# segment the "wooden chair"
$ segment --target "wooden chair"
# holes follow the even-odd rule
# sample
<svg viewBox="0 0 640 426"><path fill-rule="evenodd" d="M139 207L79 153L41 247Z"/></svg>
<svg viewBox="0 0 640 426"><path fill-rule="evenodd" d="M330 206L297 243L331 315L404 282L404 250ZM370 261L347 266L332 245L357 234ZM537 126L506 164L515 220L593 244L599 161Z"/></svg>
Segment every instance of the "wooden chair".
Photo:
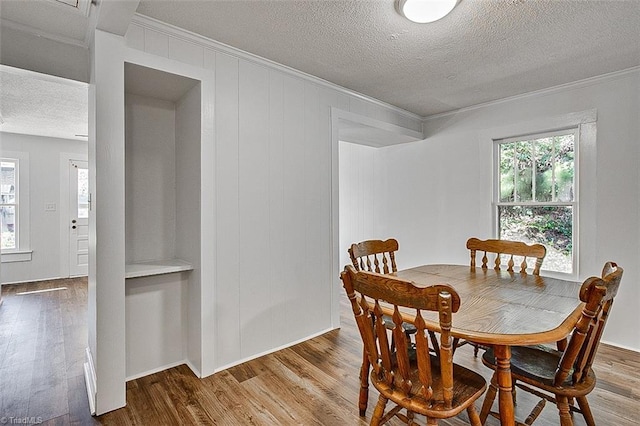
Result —
<svg viewBox="0 0 640 426"><path fill-rule="evenodd" d="M399 247L398 241L394 239L388 239L384 241L380 240L368 240L352 244L348 250L352 264L357 271L362 270L372 272L388 274L397 272L397 267L395 259L395 252L397 252ZM360 415L364 416L368 405L369 365L367 356L363 352L363 361L360 376L361 386L359 402L360 410ZM403 323L403 328L407 337L416 332L415 325L408 323ZM385 323L390 330L394 327L392 319L387 316L383 316Z"/></svg>
<svg viewBox="0 0 640 426"><path fill-rule="evenodd" d="M490 253L496 254L493 263L495 270L501 270L502 255L508 255L509 259L506 266L508 272L514 272L515 261L513 256L521 256L523 259L519 266L519 273L527 274L528 263L528 259L535 259L532 274L539 275L543 260L546 255L546 248L540 244L527 245L526 243L516 241L492 239L484 240L480 240L476 238L469 238L465 246L470 250L471 264L471 268L476 268L476 256L478 251L482 252L483 256L481 260L483 269L488 269L488 264L489 260L487 254ZM477 357L479 348L485 349L488 347L467 341L462 341L456 346L461 346L468 343L474 346L474 357Z"/></svg>
<svg viewBox="0 0 640 426"><path fill-rule="evenodd" d="M348 251L353 265L356 270L363 270L380 273L388 274L391 272L396 272L397 268L395 260L395 253L399 247L397 240L393 239L388 239L384 241L380 240L369 240L352 244Z"/></svg>
<svg viewBox="0 0 640 426"><path fill-rule="evenodd" d="M389 276L363 271L358 271L349 264L341 274L344 287L351 304L355 319L364 344L364 351L373 367L370 378L380 395L371 420L370 425L382 425L395 416L412 425L415 413L427 416L427 425L437 425L437 419L454 417L466 409L472 425L481 425L474 403L486 390L486 382L482 376L452 362L453 352L451 333L452 316L460 307L460 297L451 286L444 284L421 288L414 286L412 282ZM423 311L434 311L439 313L440 334L439 357L431 355L423 315ZM415 337L415 357L409 354L410 343L402 327L403 319L400 313L400 307L408 309L417 329ZM383 301L394 308L393 319L394 327L392 331L395 347L390 343L381 307ZM385 413L385 409L389 400L398 405ZM406 415L401 413L402 408L408 410Z"/></svg>
<svg viewBox="0 0 640 426"><path fill-rule="evenodd" d="M512 347L511 352L511 367L512 377L519 382L518 387L543 399L533 409L524 424L529 425L533 423L542 410L547 400L557 404L561 426L573 425L572 414L579 411L584 417L587 425L594 426L595 422L586 397L595 388L596 376L591 367L615 296L624 270L612 262L607 262L602 270L602 278L594 277L588 278L580 288L580 300L585 304L580 318L575 325L566 349L562 352L543 346ZM495 372L480 415L483 424L487 417L496 395L496 376ZM483 356L483 363L495 371L497 367L493 352L490 348ZM574 397L578 404L578 408L573 405Z"/></svg>

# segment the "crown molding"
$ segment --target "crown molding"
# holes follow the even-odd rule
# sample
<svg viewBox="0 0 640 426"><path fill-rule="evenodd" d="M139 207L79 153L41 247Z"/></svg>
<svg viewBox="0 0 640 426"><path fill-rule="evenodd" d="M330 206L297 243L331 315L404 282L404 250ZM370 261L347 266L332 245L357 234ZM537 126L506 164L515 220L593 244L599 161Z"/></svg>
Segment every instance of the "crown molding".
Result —
<svg viewBox="0 0 640 426"><path fill-rule="evenodd" d="M352 90L343 87L331 82L301 71L276 62L200 35L170 24L136 13L131 20L131 24L199 45L206 48L245 60L280 71L285 73L340 92L394 111L395 112L404 116L415 120L422 121L423 117L419 115Z"/></svg>
<svg viewBox="0 0 640 426"><path fill-rule="evenodd" d="M509 102L538 96L550 94L572 89L584 87L606 81L624 77L635 72L640 72L640 65L622 70L604 74L551 87L530 92L483 103L450 111L423 117L423 124L430 120L437 119L492 106L498 105Z"/></svg>

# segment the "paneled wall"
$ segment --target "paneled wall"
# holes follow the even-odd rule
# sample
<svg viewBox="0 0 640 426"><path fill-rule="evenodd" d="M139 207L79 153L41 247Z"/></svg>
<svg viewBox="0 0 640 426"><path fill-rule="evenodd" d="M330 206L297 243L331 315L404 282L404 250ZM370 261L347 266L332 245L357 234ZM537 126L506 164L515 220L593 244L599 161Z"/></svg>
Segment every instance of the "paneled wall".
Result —
<svg viewBox="0 0 640 426"><path fill-rule="evenodd" d="M339 149L340 185L340 267L351 263L347 250L352 243L370 239L383 239L392 238L395 236L386 233L389 227L386 223L388 188L386 184L385 171L382 166L381 149L341 141Z"/></svg>
<svg viewBox="0 0 640 426"><path fill-rule="evenodd" d="M189 313L199 312L200 334L193 336L193 318L189 318L189 339L202 339L196 344L189 343L188 360L203 376L337 327L338 267L337 216L334 208L338 201L338 184L334 174L337 169L338 134L332 123L331 107L420 132L422 124L419 118L401 110L279 65L158 23L137 17L126 35L122 52L114 54L111 43L102 54L97 42L95 53L97 66L112 57L202 81L201 212L201 268L201 288L188 290L190 300L194 291L200 291L200 306ZM97 160L117 174L124 169L122 142L117 134L108 139L99 133L96 144ZM118 315L124 311L124 293L117 287L102 298L98 291L97 307L106 306ZM96 123L117 118L123 102L114 102L97 112ZM118 400L123 389L113 382L112 391L116 396L98 392L98 399L105 399L98 412L108 411L104 405ZM98 343L102 336L119 332L105 318L98 318ZM97 258L98 272L103 259L113 258L120 239L114 239ZM101 215L122 214L123 199L99 208ZM110 352L119 357L123 353L121 349L98 344L104 358ZM109 90L114 91L120 86L120 78L117 71ZM111 63L108 67L122 68L122 63ZM116 41L101 35L99 39Z"/></svg>
<svg viewBox="0 0 640 426"><path fill-rule="evenodd" d="M125 94L125 173L126 177L125 184L125 259L127 263L164 259L175 258L176 224L176 169L175 104L169 101L157 99L151 97Z"/></svg>
<svg viewBox="0 0 640 426"><path fill-rule="evenodd" d="M338 326L332 323L331 306L337 274L333 269L332 215L332 147L331 106L419 131L422 123L415 116L277 65L191 35L173 33L154 22L137 17L126 35L126 42L129 47L213 71L215 80L214 128L216 144L215 174L216 195L215 258L203 253L203 262L215 263L215 326L216 332L215 369L223 368Z"/></svg>

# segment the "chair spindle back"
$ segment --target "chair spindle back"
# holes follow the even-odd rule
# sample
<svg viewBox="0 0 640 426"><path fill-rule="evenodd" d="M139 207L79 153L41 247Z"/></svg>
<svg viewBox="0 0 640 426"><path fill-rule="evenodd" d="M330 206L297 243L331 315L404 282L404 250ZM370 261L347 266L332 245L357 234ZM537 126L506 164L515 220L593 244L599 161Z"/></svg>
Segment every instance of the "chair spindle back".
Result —
<svg viewBox="0 0 640 426"><path fill-rule="evenodd" d="M387 274L391 272L396 272L397 268L395 258L395 254L399 246L397 240L393 239L388 239L384 241L380 240L369 240L352 244L348 251L354 268L358 271L362 270L372 272Z"/></svg>
<svg viewBox="0 0 640 426"><path fill-rule="evenodd" d="M580 291L580 300L585 303L581 317L576 324L572 333L567 347L560 361L554 380L554 386L561 386L571 373L573 384L579 383L584 378L591 367L614 299L617 293L624 270L613 262L607 262L603 269L602 278L592 277L586 280L582 285Z"/></svg>
<svg viewBox="0 0 640 426"><path fill-rule="evenodd" d="M466 247L470 250L471 264L472 269L476 267L476 255L477 251L483 252L482 263L482 269L488 269L488 258L487 253L495 253L494 269L498 271L501 270L501 255L508 255L509 259L507 263L507 271L514 272L515 261L513 256L520 256L524 258L520 264L520 273L527 273L528 264L526 259L535 257L536 261L533 270L533 275L539 275L543 260L546 255L546 248L540 244L535 244L529 245L520 241L500 240L496 239L480 240L476 238L470 238L467 242Z"/></svg>
<svg viewBox="0 0 640 426"><path fill-rule="evenodd" d="M417 287L410 281L366 271L357 271L353 266L347 266L341 275L365 348L366 353L373 368L373 372L380 381L384 381L389 388L409 398L419 395L428 400L433 397L431 361L427 331L421 311L438 311L441 331L440 348L440 373L442 378L444 405L451 407L453 395L453 350L451 333L452 314L458 311L460 304L460 297L452 287L446 284L440 284L424 288ZM420 384L412 383L409 353L410 343L402 328L403 318L400 308L412 318L417 330L415 340L415 350ZM395 326L392 330L392 340L387 337L388 326L383 319L382 302L393 306L392 318Z"/></svg>

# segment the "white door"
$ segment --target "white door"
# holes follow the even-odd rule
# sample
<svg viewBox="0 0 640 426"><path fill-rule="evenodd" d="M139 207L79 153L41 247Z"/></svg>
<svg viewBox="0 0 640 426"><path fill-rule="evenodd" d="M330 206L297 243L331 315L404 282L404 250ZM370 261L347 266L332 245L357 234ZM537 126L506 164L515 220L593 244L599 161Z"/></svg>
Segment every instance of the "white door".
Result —
<svg viewBox="0 0 640 426"><path fill-rule="evenodd" d="M69 210L70 214L69 233L69 253L70 267L69 272L70 276L83 276L88 275L88 240L89 196L88 166L86 161L70 160L69 186Z"/></svg>

